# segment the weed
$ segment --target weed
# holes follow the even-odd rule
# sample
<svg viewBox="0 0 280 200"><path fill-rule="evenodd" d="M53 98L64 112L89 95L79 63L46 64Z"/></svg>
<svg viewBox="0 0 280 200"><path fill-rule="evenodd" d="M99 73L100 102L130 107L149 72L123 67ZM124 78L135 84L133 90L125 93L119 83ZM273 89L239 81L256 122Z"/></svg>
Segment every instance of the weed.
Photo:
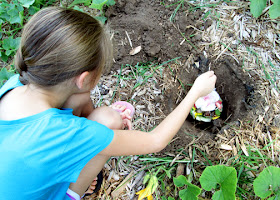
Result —
<svg viewBox="0 0 280 200"><path fill-rule="evenodd" d="M0 58L3 62L7 64L12 59L16 52L18 48L21 38L17 36L23 27L23 24L27 21L29 17L33 15L43 7L51 5L55 0L12 0L10 1L4 0L0 2ZM12 65L9 69L3 68L0 71L0 86L2 86L4 82L10 78L15 73L15 69Z"/></svg>
<svg viewBox="0 0 280 200"><path fill-rule="evenodd" d="M278 85L277 87L277 78L279 70L273 65L269 59L268 58L269 65L271 68L270 72L266 67L263 62L261 62L259 58L259 54L257 53L249 47L247 47L247 51L256 58L256 63L259 65L261 65L261 67L263 70L264 76L262 78L270 82L271 85L279 92L280 92L280 89Z"/></svg>
<svg viewBox="0 0 280 200"><path fill-rule="evenodd" d="M23 27L24 22L26 22L30 16L34 14L38 11L43 7L51 5L55 1L37 0L15 0L9 1L5 0L0 3L0 25L1 29L0 40L1 38L0 45L0 57L2 61L6 62L14 56L19 44L20 38L21 37L17 37L18 33L20 32Z"/></svg>
<svg viewBox="0 0 280 200"><path fill-rule="evenodd" d="M243 155L242 150L239 151L236 157L231 158L228 160L228 164L236 169L238 174L237 179L237 190L236 194L242 199L245 196L255 196L251 187L248 187L248 185L252 185L255 177L253 176L259 171L258 169L264 162L265 166L267 161L272 161L268 157L263 155L260 151L264 151L264 149L260 150L259 149L248 146L247 149L249 156ZM267 148L269 147L264 147Z"/></svg>
<svg viewBox="0 0 280 200"><path fill-rule="evenodd" d="M133 87L132 90L134 90L138 87L143 85L149 81L154 75L156 73L160 74L160 75L162 78L163 70L166 67L164 66L170 62L175 61L181 57L178 57L173 59L167 61L160 64L156 62L154 64L153 61L152 61L144 63L137 63L135 66L129 65L122 66L120 73L118 76L118 81L117 86L118 86L121 79L124 80L136 80L136 82ZM122 70L126 69L125 68L131 71L127 74L122 74Z"/></svg>

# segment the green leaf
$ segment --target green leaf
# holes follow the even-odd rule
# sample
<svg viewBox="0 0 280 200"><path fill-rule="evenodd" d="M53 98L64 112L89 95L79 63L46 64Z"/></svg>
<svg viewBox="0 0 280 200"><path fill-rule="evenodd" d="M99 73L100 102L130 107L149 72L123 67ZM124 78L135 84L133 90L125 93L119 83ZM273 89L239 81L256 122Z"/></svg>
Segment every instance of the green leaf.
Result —
<svg viewBox="0 0 280 200"><path fill-rule="evenodd" d="M150 178L152 176L150 174L146 174L143 180L143 184L146 184Z"/></svg>
<svg viewBox="0 0 280 200"><path fill-rule="evenodd" d="M198 199L198 195L201 193L201 189L198 187L188 182L187 183L187 188L180 191L179 192L179 197L183 200L196 200Z"/></svg>
<svg viewBox="0 0 280 200"><path fill-rule="evenodd" d="M21 4L22 6L28 8L32 5L34 5L32 4L36 1L34 0L18 0Z"/></svg>
<svg viewBox="0 0 280 200"><path fill-rule="evenodd" d="M250 9L250 11L254 17L258 18L262 13L263 9L267 6L266 5L267 0L251 0Z"/></svg>
<svg viewBox="0 0 280 200"><path fill-rule="evenodd" d="M0 72L0 86L2 86L4 81L8 80L8 79L14 75L16 74L12 72L9 72L5 67L1 69Z"/></svg>
<svg viewBox="0 0 280 200"><path fill-rule="evenodd" d="M168 197L168 200L176 200L174 198L170 197Z"/></svg>
<svg viewBox="0 0 280 200"><path fill-rule="evenodd" d="M280 199L280 168L278 168L273 166L269 166L263 170L255 180L253 184L255 194L260 197L263 198L265 198L269 196L274 193L275 195L276 193L278 197L272 199Z"/></svg>
<svg viewBox="0 0 280 200"><path fill-rule="evenodd" d="M5 54L8 56L10 56L12 53L12 51L10 50L6 50Z"/></svg>
<svg viewBox="0 0 280 200"><path fill-rule="evenodd" d="M3 52L1 52L1 59L5 62L7 61L9 56L13 56L18 48L20 41L20 37L14 39L11 37L4 39L2 45L3 50L5 50L5 56Z"/></svg>
<svg viewBox="0 0 280 200"><path fill-rule="evenodd" d="M217 188L217 184L218 186L219 184L220 190L216 192L213 196L213 200L235 200L235 194L237 182L237 173L235 169L234 168L221 165L216 165L218 166L208 166L203 172L199 180L203 189L207 190L205 191L210 191Z"/></svg>
<svg viewBox="0 0 280 200"><path fill-rule="evenodd" d="M75 10L77 10L81 12L83 12L85 11L81 8L75 5L73 8Z"/></svg>
<svg viewBox="0 0 280 200"><path fill-rule="evenodd" d="M107 6L111 6L115 5L115 0L108 0L106 4Z"/></svg>
<svg viewBox="0 0 280 200"><path fill-rule="evenodd" d="M186 186L188 187L184 189L179 191L179 197L183 200L196 200L198 196L201 192L201 189L198 187L188 182L186 177L182 175L181 175L176 178L173 178L173 183L174 181L175 186L180 187Z"/></svg>
<svg viewBox="0 0 280 200"><path fill-rule="evenodd" d="M80 4L84 4L85 6L89 6L91 1L92 0L74 0L68 7L70 8L74 6L75 5Z"/></svg>
<svg viewBox="0 0 280 200"><path fill-rule="evenodd" d="M0 56L2 61L7 62L8 58L8 57L4 52L0 52Z"/></svg>
<svg viewBox="0 0 280 200"><path fill-rule="evenodd" d="M10 37L3 40L3 45L2 47L6 50L13 50L13 51L17 50L17 49L19 45L21 37L20 39L20 37L13 39L15 38Z"/></svg>
<svg viewBox="0 0 280 200"><path fill-rule="evenodd" d="M7 13L7 12L10 8L11 6L9 4L5 3L1 3L0 6L0 18L1 18L6 21L9 21L10 17Z"/></svg>
<svg viewBox="0 0 280 200"><path fill-rule="evenodd" d="M280 0L273 0L271 1L275 4L280 4Z"/></svg>
<svg viewBox="0 0 280 200"><path fill-rule="evenodd" d="M94 18L98 20L103 24L105 24L105 23L107 19L105 16L95 16Z"/></svg>
<svg viewBox="0 0 280 200"><path fill-rule="evenodd" d="M173 178L173 183L174 181L175 186L180 187L182 187L188 183L187 178L185 176L181 175L180 176Z"/></svg>
<svg viewBox="0 0 280 200"><path fill-rule="evenodd" d="M41 9L35 6L30 6L28 10L29 14L32 15L33 15Z"/></svg>
<svg viewBox="0 0 280 200"><path fill-rule="evenodd" d="M22 19L22 17L24 9L21 5L18 4L17 6L13 4L11 6L10 4L9 10L7 12L8 16L9 14L9 19L8 21L12 24L13 24L17 23L22 24L23 17Z"/></svg>
<svg viewBox="0 0 280 200"><path fill-rule="evenodd" d="M268 12L270 16L271 19L275 19L279 17L280 17L280 2L279 0L276 4L276 0L273 5L269 8L269 12Z"/></svg>
<svg viewBox="0 0 280 200"><path fill-rule="evenodd" d="M92 8L97 9L101 11L102 11L103 5L107 3L108 0L92 0L92 4L88 7Z"/></svg>

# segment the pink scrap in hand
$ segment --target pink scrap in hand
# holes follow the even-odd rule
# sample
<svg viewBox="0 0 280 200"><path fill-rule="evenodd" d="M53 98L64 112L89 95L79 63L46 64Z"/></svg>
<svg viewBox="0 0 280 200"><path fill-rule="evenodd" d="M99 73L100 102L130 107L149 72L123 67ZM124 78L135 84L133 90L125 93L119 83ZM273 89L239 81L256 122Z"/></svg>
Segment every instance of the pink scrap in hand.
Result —
<svg viewBox="0 0 280 200"><path fill-rule="evenodd" d="M214 89L211 93L206 96L202 97L201 97L195 102L195 106L197 109L201 109L201 111L212 111L216 109L216 104L217 106L216 102L220 100L220 97L218 93L217 93ZM219 108L218 105L217 107Z"/></svg>

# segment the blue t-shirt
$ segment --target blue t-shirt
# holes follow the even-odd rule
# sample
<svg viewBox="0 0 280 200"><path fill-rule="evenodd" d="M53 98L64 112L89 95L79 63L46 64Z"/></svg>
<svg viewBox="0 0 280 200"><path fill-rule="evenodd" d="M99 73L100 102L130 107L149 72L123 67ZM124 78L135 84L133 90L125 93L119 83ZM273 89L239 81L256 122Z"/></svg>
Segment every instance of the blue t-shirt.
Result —
<svg viewBox="0 0 280 200"><path fill-rule="evenodd" d="M20 119L10 121L0 120L0 200L12 200L16 199L25 200L58 200L67 199L66 192L71 182L75 182L78 178L79 174L88 161L109 145L113 138L113 131L103 125L85 118L74 116L71 109L60 109L52 108L35 115ZM8 91L14 88L22 85L19 80L18 75L14 75L0 90L0 99Z"/></svg>

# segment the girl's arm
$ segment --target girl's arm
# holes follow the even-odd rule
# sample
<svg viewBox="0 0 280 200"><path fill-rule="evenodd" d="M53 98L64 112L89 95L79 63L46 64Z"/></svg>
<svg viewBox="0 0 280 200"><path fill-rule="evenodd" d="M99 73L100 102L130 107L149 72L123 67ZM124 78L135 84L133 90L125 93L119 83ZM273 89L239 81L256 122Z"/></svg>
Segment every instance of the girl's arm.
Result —
<svg viewBox="0 0 280 200"><path fill-rule="evenodd" d="M108 147L103 150L100 154L103 155L115 156L126 155L135 155L152 153L160 151L165 148L178 131L184 122L196 100L201 96L205 96L211 92L215 88L216 77L213 71L210 71L203 74L197 78L193 85L193 86L181 103L152 131L148 133L140 131L132 130L115 130L114 132L115 134L113 140Z"/></svg>

